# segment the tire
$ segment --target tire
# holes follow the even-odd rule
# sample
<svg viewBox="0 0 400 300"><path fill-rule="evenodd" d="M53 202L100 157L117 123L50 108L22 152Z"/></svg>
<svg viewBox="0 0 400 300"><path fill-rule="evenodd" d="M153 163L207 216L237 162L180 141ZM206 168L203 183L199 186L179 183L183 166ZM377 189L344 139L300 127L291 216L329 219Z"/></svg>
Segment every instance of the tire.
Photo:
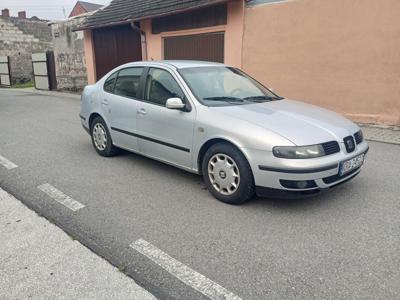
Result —
<svg viewBox="0 0 400 300"><path fill-rule="evenodd" d="M208 189L214 197L223 202L236 205L242 204L253 198L255 194L255 187L253 175L251 168L247 160L241 152L235 147L227 143L218 143L211 146L205 153L202 163L202 171L204 181Z"/></svg>
<svg viewBox="0 0 400 300"><path fill-rule="evenodd" d="M118 149L113 145L109 130L104 120L100 117L96 117L93 121L91 125L91 130L90 130L92 142L93 146L98 154L105 157L110 157L115 155L118 153Z"/></svg>

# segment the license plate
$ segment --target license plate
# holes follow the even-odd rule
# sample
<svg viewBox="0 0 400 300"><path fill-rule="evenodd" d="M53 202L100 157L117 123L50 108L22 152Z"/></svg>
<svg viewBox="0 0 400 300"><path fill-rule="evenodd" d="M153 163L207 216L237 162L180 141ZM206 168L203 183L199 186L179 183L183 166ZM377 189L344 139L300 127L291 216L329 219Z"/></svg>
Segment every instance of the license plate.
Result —
<svg viewBox="0 0 400 300"><path fill-rule="evenodd" d="M349 160L345 161L340 164L340 168L339 175L342 176L354 170L359 168L363 165L365 154L361 154L361 155L355 157Z"/></svg>

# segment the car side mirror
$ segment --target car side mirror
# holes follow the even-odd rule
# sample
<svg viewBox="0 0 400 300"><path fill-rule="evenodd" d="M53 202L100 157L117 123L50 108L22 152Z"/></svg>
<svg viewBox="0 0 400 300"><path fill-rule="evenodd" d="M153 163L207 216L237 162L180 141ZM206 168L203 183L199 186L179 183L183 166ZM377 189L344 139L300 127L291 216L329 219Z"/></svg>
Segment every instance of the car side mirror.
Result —
<svg viewBox="0 0 400 300"><path fill-rule="evenodd" d="M166 107L169 109L182 109L186 106L185 105L182 100L182 99L176 97L174 98L169 98L166 102Z"/></svg>

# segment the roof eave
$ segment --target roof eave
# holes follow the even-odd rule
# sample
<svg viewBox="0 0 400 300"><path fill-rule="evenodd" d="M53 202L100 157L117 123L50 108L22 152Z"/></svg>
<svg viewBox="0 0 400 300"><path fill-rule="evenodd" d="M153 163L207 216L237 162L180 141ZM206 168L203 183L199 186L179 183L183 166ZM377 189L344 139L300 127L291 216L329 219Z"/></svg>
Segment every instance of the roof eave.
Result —
<svg viewBox="0 0 400 300"><path fill-rule="evenodd" d="M151 19L159 17L162 17L179 13L186 12L193 10L199 9L205 7L212 6L218 4L229 2L231 0L216 0L215 2L203 4L198 6L192 7L187 8L159 14L140 17L127 19L114 22L105 23L92 26L84 26L76 28L74 31L91 30L100 28L116 26L126 24L128 24L132 22L135 22L147 19Z"/></svg>
<svg viewBox="0 0 400 300"><path fill-rule="evenodd" d="M105 23L92 26L85 26L79 27L73 30L74 31L92 30L95 29L109 27L121 25L128 24L134 21L133 19L129 19L120 21Z"/></svg>

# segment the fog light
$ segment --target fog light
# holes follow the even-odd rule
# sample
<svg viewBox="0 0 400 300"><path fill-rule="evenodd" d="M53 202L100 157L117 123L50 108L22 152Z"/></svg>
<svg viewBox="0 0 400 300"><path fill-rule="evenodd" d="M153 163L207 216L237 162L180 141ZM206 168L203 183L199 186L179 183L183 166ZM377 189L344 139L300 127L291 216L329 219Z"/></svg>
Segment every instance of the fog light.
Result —
<svg viewBox="0 0 400 300"><path fill-rule="evenodd" d="M307 188L308 184L308 182L306 181L299 181L297 182L297 186L299 189L303 189Z"/></svg>
<svg viewBox="0 0 400 300"><path fill-rule="evenodd" d="M287 180L280 180L281 185L286 188L293 189L304 189L313 188L317 187L317 186L314 180L299 181Z"/></svg>

